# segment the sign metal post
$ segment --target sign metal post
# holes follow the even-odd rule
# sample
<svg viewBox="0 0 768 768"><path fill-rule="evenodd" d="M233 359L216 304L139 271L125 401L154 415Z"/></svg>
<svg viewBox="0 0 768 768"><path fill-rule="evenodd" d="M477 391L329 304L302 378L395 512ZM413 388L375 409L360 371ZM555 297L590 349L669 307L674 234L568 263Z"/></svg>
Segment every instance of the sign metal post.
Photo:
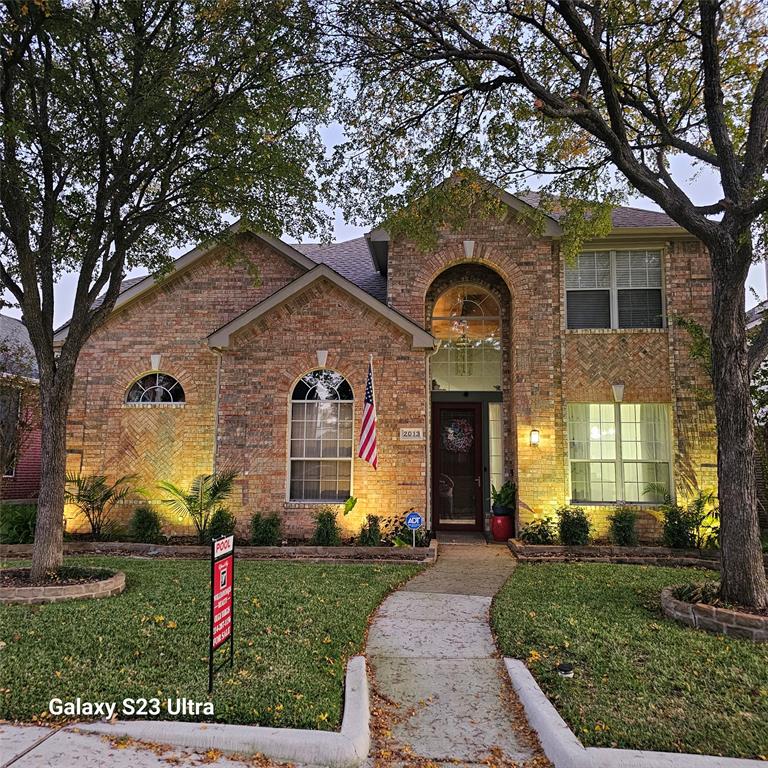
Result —
<svg viewBox="0 0 768 768"><path fill-rule="evenodd" d="M407 514L405 519L406 525L412 532L412 547L415 548L416 532L423 524L423 519L421 515L414 511L412 511Z"/></svg>
<svg viewBox="0 0 768 768"><path fill-rule="evenodd" d="M234 536L224 536L211 541L211 596L208 692L212 693L214 674L227 663L232 667L234 662L234 613L233 609L234 591ZM214 666L214 652L229 642L229 658L224 660L218 667Z"/></svg>

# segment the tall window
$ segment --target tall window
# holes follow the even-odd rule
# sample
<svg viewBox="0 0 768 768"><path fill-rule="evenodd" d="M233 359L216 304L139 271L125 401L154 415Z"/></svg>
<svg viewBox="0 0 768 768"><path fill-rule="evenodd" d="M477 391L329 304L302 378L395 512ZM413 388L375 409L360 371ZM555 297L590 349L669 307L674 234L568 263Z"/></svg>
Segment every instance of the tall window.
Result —
<svg viewBox="0 0 768 768"><path fill-rule="evenodd" d="M353 394L350 386L342 375L332 370L318 369L302 377L294 386L291 405L290 478L290 499L305 501L345 501L351 494L352 449L353 435Z"/></svg>
<svg viewBox="0 0 768 768"><path fill-rule="evenodd" d="M146 375L134 382L129 388L126 395L126 402L135 404L170 403L184 403L185 395L182 385L173 377L163 373L155 372Z"/></svg>
<svg viewBox="0 0 768 768"><path fill-rule="evenodd" d="M457 390L492 391L501 389L501 315L498 301L487 289L471 284L460 284L451 287L438 298L433 309L431 330L433 336L441 341L440 349L431 359L432 389L437 390Z"/></svg>
<svg viewBox="0 0 768 768"><path fill-rule="evenodd" d="M663 328L663 291L661 256L661 250L623 250L619 251L593 251L580 254L573 264L566 264L565 271L567 328Z"/></svg>
<svg viewBox="0 0 768 768"><path fill-rule="evenodd" d="M571 484L571 499L575 502L614 502L619 501L651 503L661 501L664 495L658 491L644 493L650 484L670 489L670 450L667 406L660 404L569 404L568 409L568 432Z"/></svg>

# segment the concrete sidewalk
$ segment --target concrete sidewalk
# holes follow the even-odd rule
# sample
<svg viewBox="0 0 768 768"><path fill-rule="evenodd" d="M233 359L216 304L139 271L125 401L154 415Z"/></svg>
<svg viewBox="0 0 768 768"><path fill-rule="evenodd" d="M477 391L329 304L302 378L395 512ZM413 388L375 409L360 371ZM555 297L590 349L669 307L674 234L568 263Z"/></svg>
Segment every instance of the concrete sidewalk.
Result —
<svg viewBox="0 0 768 768"><path fill-rule="evenodd" d="M146 745L142 746L126 741L111 742L106 738L77 732L74 725L59 729L30 726L17 726L0 722L0 768L48 768L55 766L62 768L101 768L167 768L171 765L181 768L191 768L203 765L221 768L240 768L273 765L267 761L257 762L251 760L244 762L228 757L219 756L215 752L201 754L169 747Z"/></svg>
<svg viewBox="0 0 768 768"><path fill-rule="evenodd" d="M380 698L396 706L390 735L380 740L369 763L376 766L418 765L427 762L471 766L524 762L534 756L525 719L512 703L508 677L495 648L489 625L490 600L510 575L516 563L506 547L481 544L441 544L438 563L409 582L403 589L391 595L380 607L370 628L366 652Z"/></svg>

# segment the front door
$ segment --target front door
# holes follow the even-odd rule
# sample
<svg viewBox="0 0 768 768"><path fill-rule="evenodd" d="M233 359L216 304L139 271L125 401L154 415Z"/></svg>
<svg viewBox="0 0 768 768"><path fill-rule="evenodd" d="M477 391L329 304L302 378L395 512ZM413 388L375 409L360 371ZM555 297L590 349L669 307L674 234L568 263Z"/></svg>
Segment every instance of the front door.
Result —
<svg viewBox="0 0 768 768"><path fill-rule="evenodd" d="M432 472L433 482L432 507L433 525L435 529L483 531L482 456L482 412L480 403L433 403L432 438Z"/></svg>

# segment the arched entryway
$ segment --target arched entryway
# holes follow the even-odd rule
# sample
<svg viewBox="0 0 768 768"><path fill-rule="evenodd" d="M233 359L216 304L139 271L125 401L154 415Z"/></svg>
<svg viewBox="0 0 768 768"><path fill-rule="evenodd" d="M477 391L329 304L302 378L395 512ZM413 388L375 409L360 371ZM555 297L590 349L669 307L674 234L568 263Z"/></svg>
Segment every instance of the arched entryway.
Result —
<svg viewBox="0 0 768 768"><path fill-rule="evenodd" d="M440 348L430 358L431 412L431 465L432 473L431 494L432 526L439 530L484 530L490 507L491 486L502 484L504 476L504 400L509 368L508 339L510 308L509 292L502 278L488 267L475 264L461 264L447 270L437 277L427 293L426 310L429 330L440 342Z"/></svg>

